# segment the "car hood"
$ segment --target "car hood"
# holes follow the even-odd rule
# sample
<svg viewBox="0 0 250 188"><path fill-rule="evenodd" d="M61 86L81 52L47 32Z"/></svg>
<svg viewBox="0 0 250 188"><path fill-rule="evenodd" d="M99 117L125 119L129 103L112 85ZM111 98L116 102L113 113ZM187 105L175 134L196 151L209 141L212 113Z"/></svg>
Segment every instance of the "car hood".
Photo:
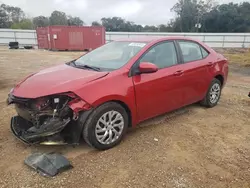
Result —
<svg viewBox="0 0 250 188"><path fill-rule="evenodd" d="M65 64L46 69L31 75L26 78L17 85L12 92L14 96L25 98L35 98L59 93L68 92L81 88L85 84L101 78L109 74L106 72L100 72L84 69L75 68Z"/></svg>

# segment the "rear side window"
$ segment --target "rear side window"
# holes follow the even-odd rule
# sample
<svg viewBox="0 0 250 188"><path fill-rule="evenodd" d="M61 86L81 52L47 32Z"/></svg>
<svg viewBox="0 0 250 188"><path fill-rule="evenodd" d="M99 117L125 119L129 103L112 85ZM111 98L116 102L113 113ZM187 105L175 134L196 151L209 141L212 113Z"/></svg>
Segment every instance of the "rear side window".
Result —
<svg viewBox="0 0 250 188"><path fill-rule="evenodd" d="M209 54L205 49L198 44L194 42L186 41L180 41L177 43L179 43L183 57L185 63L189 62L194 61L200 60L208 56Z"/></svg>
<svg viewBox="0 0 250 188"><path fill-rule="evenodd" d="M200 46L203 58L206 58L209 54L202 46Z"/></svg>

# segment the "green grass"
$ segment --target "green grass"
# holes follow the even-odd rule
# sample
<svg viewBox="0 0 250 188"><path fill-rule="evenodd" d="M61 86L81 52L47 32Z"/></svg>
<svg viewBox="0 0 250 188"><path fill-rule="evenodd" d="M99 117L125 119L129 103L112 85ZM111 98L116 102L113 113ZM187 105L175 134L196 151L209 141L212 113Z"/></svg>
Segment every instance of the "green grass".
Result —
<svg viewBox="0 0 250 188"><path fill-rule="evenodd" d="M250 67L250 52L249 50L247 51L238 53L232 52L224 52L223 54L229 61L229 63L233 64L237 64L241 66L248 67Z"/></svg>

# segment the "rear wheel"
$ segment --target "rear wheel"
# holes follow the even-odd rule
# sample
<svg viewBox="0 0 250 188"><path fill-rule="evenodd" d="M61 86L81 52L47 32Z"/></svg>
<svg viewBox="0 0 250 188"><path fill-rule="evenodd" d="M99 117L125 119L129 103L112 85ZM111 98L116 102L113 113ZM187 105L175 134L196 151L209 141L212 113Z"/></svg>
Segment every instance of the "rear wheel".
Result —
<svg viewBox="0 0 250 188"><path fill-rule="evenodd" d="M201 102L202 105L207 107L210 108L211 108L217 105L220 99L221 95L221 91L222 87L221 83L218 79L214 78L210 85L210 86L205 97Z"/></svg>
<svg viewBox="0 0 250 188"><path fill-rule="evenodd" d="M113 102L108 102L95 109L88 119L84 127L83 133L83 137L86 143L91 146L95 148L100 150L104 150L109 149L115 146L121 142L122 138L126 132L128 127L128 116L125 110L122 106L117 103Z"/></svg>

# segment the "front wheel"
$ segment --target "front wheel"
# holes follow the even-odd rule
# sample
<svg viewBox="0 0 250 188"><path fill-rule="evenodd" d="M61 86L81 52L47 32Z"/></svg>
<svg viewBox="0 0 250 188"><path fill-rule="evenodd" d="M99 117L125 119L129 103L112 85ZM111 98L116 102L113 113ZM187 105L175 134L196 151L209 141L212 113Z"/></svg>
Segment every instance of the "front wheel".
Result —
<svg viewBox="0 0 250 188"><path fill-rule="evenodd" d="M117 103L113 102L109 102L100 106L96 109L93 112L88 119L84 127L83 132L83 137L86 143L91 146L95 148L100 150L104 150L109 149L115 146L121 142L122 138L126 132L128 127L128 116L126 111L122 106Z"/></svg>
<svg viewBox="0 0 250 188"><path fill-rule="evenodd" d="M210 86L205 97L201 102L202 105L207 107L210 108L211 108L217 105L220 99L221 95L222 86L220 81L218 79L214 78L210 85Z"/></svg>

